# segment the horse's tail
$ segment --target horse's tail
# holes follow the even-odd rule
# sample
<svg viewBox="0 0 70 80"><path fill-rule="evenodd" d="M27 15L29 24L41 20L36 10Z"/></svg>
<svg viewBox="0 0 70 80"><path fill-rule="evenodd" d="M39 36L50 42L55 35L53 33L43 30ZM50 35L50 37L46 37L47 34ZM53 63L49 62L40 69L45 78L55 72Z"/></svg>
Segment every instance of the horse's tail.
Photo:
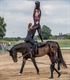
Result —
<svg viewBox="0 0 70 80"><path fill-rule="evenodd" d="M58 48L58 57L62 65L66 68L67 68L67 66L63 58L60 47L58 43L57 42Z"/></svg>

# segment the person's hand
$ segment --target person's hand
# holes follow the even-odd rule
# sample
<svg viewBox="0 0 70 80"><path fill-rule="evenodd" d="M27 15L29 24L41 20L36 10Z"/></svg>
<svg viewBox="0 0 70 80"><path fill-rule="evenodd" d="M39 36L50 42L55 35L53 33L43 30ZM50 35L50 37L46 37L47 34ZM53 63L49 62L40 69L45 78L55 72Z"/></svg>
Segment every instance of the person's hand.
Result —
<svg viewBox="0 0 70 80"><path fill-rule="evenodd" d="M38 20L36 23L37 24L39 24Z"/></svg>
<svg viewBox="0 0 70 80"><path fill-rule="evenodd" d="M30 30L32 30L32 26L31 25Z"/></svg>

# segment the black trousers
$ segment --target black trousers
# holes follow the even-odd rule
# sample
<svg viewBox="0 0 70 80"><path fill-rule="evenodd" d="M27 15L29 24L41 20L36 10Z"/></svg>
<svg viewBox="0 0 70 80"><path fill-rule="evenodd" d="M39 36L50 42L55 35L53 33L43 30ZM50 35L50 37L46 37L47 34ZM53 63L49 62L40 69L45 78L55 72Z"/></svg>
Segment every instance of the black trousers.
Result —
<svg viewBox="0 0 70 80"><path fill-rule="evenodd" d="M28 42L32 44L30 45L34 45L35 43L34 39L27 37L25 40L25 42Z"/></svg>
<svg viewBox="0 0 70 80"><path fill-rule="evenodd" d="M41 25L39 24L34 24L34 26L38 26L38 27L33 34L32 38L33 37L34 37L36 30L37 30L39 36L42 42L43 42L42 33L41 29Z"/></svg>
<svg viewBox="0 0 70 80"><path fill-rule="evenodd" d="M34 50L35 53L37 47L37 43L34 39L30 38L26 38L25 41L26 42L31 44L32 45L32 49Z"/></svg>

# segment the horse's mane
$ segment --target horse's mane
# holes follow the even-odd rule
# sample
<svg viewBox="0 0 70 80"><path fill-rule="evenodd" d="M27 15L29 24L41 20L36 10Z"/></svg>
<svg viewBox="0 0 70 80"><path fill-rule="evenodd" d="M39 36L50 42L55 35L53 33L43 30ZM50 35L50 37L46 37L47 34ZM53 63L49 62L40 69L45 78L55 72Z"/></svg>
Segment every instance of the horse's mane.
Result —
<svg viewBox="0 0 70 80"><path fill-rule="evenodd" d="M13 45L13 46L10 50L17 48L22 47L22 45L25 43L23 42L24 43L20 43Z"/></svg>

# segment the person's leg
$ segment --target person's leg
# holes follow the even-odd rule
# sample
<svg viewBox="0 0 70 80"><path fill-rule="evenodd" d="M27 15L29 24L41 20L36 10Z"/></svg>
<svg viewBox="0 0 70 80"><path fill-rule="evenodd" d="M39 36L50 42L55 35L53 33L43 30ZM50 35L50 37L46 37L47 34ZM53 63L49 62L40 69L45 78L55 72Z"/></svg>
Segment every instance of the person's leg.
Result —
<svg viewBox="0 0 70 80"><path fill-rule="evenodd" d="M37 30L40 38L43 43L42 33L40 24L37 25L39 26Z"/></svg>
<svg viewBox="0 0 70 80"><path fill-rule="evenodd" d="M37 43L32 39L31 38L30 42L32 46L33 52L36 53L37 53Z"/></svg>

